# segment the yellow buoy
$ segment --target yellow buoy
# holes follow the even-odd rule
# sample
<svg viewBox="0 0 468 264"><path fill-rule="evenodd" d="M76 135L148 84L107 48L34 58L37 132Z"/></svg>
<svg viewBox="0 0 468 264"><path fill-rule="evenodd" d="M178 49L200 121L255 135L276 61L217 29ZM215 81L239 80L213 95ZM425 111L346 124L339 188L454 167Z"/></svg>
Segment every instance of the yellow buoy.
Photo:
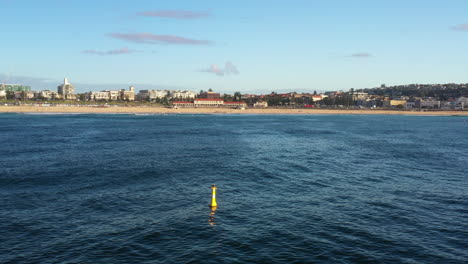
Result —
<svg viewBox="0 0 468 264"><path fill-rule="evenodd" d="M217 207L216 196L216 189L217 189L214 183L211 188L212 190L212 196L211 205L212 209L213 207Z"/></svg>

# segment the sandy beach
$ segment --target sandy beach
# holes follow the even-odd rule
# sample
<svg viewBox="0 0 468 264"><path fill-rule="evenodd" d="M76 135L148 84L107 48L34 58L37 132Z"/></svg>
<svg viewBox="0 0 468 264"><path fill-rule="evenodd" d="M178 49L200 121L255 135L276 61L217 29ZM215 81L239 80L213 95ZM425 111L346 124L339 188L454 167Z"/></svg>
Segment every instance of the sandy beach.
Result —
<svg viewBox="0 0 468 264"><path fill-rule="evenodd" d="M258 109L247 109L243 110L239 109L211 108L182 108L176 109L160 107L109 107L72 106L0 106L0 113L89 113L112 114L122 114L126 113L143 114L313 114L311 115L321 114L338 115L343 114L380 115L426 115L449 116L453 115L464 116L468 116L468 111L427 111L423 112L419 111L378 110L370 110L366 109L360 110L318 109L278 109L274 108Z"/></svg>

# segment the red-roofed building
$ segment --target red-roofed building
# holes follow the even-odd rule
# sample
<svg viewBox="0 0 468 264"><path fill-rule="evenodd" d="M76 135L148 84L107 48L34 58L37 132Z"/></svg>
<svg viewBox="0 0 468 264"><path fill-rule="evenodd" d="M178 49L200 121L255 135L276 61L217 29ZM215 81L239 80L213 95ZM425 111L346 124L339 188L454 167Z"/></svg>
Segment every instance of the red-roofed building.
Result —
<svg viewBox="0 0 468 264"><path fill-rule="evenodd" d="M199 98L194 100L194 106L197 107L222 107L224 104L224 100L220 99L201 98Z"/></svg>
<svg viewBox="0 0 468 264"><path fill-rule="evenodd" d="M321 101L323 99L321 95L314 95L313 94L312 99L314 102L319 101Z"/></svg>
<svg viewBox="0 0 468 264"><path fill-rule="evenodd" d="M244 108L247 106L245 102L241 101L231 102L224 102L224 100L220 99L199 98L192 101L194 102L188 101L176 101L172 102L173 106L178 108L179 107L218 107L237 108Z"/></svg>

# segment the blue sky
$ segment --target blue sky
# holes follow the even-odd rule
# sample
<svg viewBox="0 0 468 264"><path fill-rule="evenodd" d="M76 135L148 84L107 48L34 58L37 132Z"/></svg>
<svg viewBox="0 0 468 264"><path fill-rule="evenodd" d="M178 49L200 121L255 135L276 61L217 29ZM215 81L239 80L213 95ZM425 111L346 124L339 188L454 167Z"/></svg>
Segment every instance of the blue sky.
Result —
<svg viewBox="0 0 468 264"><path fill-rule="evenodd" d="M211 89L221 92L263 93L288 91L307 92L373 87L384 83L388 85L416 83L468 83L468 0L431 1L327 0L308 1L292 0L208 1L166 1L142 0L136 1L38 0L0 0L1 19L0 82L30 84L34 90L53 89L67 76L79 92L106 89L121 89L134 84L137 90L151 88L189 89L195 91Z"/></svg>

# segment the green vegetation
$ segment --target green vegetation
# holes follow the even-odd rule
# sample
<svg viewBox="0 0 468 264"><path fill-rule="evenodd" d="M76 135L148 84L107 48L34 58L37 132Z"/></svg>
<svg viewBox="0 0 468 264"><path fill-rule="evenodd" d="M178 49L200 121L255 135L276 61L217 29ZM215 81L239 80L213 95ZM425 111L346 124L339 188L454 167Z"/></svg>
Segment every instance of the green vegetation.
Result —
<svg viewBox="0 0 468 264"><path fill-rule="evenodd" d="M328 105L338 105L349 106L353 106L355 105L355 101L354 101L351 93L344 93L339 95L329 98L331 97L328 97L324 98L321 102L321 104Z"/></svg>

